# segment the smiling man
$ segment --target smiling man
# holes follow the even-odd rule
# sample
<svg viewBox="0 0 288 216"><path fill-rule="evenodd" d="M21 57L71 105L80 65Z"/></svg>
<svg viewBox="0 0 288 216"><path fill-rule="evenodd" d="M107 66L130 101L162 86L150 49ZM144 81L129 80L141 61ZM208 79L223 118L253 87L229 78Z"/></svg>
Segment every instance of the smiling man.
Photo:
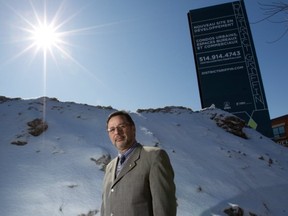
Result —
<svg viewBox="0 0 288 216"><path fill-rule="evenodd" d="M101 216L176 216L176 203L174 177L174 172L167 154L164 150L154 147L143 146L136 141L136 130L134 122L129 114L123 111L118 111L109 115L107 122L107 129L109 137L114 146L117 148L119 155L107 165L104 178L101 212Z"/></svg>

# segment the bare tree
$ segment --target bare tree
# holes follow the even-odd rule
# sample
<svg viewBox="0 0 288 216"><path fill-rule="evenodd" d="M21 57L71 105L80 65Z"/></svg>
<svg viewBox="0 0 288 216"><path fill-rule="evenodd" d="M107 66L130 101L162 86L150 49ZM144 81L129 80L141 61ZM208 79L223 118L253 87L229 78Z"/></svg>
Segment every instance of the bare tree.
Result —
<svg viewBox="0 0 288 216"><path fill-rule="evenodd" d="M270 4L268 4L258 3L264 12L265 17L262 19L256 22L257 23L265 21L268 21L272 23L278 24L282 24L286 26L283 33L275 40L270 43L272 43L276 42L280 40L287 34L288 34L288 3L286 3L281 1L279 2L273 2Z"/></svg>

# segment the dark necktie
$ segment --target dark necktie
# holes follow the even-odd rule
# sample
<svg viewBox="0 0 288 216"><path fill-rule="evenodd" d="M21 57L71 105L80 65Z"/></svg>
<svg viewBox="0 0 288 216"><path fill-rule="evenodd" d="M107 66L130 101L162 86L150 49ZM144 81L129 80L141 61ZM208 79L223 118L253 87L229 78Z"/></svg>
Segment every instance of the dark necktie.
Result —
<svg viewBox="0 0 288 216"><path fill-rule="evenodd" d="M126 158L125 155L122 155L120 158L120 164L122 165L124 162Z"/></svg>

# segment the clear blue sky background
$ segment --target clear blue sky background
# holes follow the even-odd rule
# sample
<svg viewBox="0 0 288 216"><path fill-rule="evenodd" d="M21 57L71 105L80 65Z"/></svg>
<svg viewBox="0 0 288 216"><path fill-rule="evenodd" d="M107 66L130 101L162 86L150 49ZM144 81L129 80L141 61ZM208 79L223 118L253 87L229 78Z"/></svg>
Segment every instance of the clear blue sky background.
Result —
<svg viewBox="0 0 288 216"><path fill-rule="evenodd" d="M70 32L61 38L68 43L62 46L66 54L53 49L53 56L47 53L47 65L43 67L43 54L41 50L37 52L35 48L23 52L33 41L25 40L29 35L22 28L31 28L28 23L36 25L36 19L33 7L37 14L42 20L44 9L44 1L12 0L0 0L0 94L9 97L34 98L42 96L55 97L62 101L71 101L93 105L111 106L117 109L135 111L140 108L156 108L172 105L189 107L195 110L201 109L197 80L187 16L188 10L229 2L228 0L183 0L179 1L155 0L136 1L132 0L111 1L97 0L72 0L66 1L52 0L46 1L47 21L50 22L55 17L58 10L57 23L62 23L57 32ZM264 18L264 12L258 2L272 4L272 0L253 1L247 0L245 2L252 32L271 118L287 114L288 70L288 50L287 35L278 42L268 43L280 37L287 27L283 24L277 24L266 21L257 24L253 23Z"/></svg>

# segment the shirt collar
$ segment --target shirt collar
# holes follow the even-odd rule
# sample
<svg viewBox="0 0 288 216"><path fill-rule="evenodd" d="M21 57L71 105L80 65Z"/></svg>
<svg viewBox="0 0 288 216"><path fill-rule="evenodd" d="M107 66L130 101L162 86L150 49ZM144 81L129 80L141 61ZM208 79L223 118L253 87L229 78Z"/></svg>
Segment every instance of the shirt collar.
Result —
<svg viewBox="0 0 288 216"><path fill-rule="evenodd" d="M135 149L138 144L136 141L134 143L124 154L118 153L118 157L121 158L122 155L124 155L126 159L127 159L131 152Z"/></svg>

